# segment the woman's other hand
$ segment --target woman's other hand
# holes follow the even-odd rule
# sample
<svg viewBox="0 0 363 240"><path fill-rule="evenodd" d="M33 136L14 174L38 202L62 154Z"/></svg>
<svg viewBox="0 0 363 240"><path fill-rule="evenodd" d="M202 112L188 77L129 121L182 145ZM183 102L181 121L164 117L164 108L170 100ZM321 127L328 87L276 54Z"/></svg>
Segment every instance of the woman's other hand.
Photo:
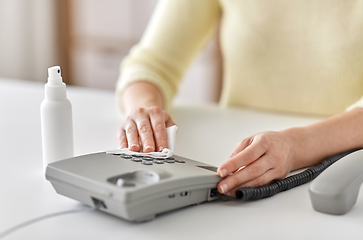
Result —
<svg viewBox="0 0 363 240"><path fill-rule="evenodd" d="M292 170L293 166L291 154L292 146L292 140L286 132L262 132L245 139L239 143L229 159L218 168L218 175L225 178L218 185L218 191L223 194L234 195L236 189L244 187L254 187L266 184L276 179L283 179Z"/></svg>

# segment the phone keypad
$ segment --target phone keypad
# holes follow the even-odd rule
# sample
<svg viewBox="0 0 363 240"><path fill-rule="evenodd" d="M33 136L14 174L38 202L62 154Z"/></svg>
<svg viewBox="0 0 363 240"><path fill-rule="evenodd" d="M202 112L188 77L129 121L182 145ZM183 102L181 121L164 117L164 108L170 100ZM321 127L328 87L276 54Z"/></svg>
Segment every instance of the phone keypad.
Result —
<svg viewBox="0 0 363 240"><path fill-rule="evenodd" d="M151 165L155 164L159 165L167 163L167 164L180 163L185 163L185 161L183 160L173 158L175 157L163 158L154 158L150 156L149 156L130 155L122 153L124 154L120 154L120 158L127 160L131 160L133 162L140 163L144 165Z"/></svg>

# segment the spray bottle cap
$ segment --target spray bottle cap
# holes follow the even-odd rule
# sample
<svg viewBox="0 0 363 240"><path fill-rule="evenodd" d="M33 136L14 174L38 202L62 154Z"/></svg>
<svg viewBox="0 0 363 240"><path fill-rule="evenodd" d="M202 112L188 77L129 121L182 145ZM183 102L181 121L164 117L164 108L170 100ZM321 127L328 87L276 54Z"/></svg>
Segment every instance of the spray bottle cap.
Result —
<svg viewBox="0 0 363 240"><path fill-rule="evenodd" d="M48 83L53 86L60 85L63 83L61 75L61 71L60 66L54 66L49 68L48 69Z"/></svg>
<svg viewBox="0 0 363 240"><path fill-rule="evenodd" d="M49 68L48 69L48 81L46 85L45 86L45 98L49 100L61 100L66 98L66 86L64 82L62 80L60 66L54 66Z"/></svg>

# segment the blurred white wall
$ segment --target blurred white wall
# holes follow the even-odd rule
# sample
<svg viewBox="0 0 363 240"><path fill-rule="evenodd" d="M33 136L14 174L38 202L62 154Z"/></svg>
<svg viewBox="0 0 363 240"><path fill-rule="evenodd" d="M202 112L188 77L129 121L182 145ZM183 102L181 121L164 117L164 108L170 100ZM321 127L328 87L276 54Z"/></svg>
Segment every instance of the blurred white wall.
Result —
<svg viewBox="0 0 363 240"><path fill-rule="evenodd" d="M62 19L70 20L68 32L70 39L67 51L71 75L69 79L64 80L76 85L95 88L114 89L119 73L119 67L122 60L128 53L129 49L140 40L158 0L69 0L68 15L64 15ZM0 77L42 81L46 81L48 67L60 64L59 43L59 28L57 7L62 0L0 0ZM222 71L220 58L218 54L218 41L214 38L204 52L197 58L190 69L186 74L176 99L185 102L201 102L218 101Z"/></svg>
<svg viewBox="0 0 363 240"><path fill-rule="evenodd" d="M56 0L0 0L0 77L7 78L13 78L40 81L46 81L47 73L47 67L59 64L58 60L57 41Z"/></svg>
<svg viewBox="0 0 363 240"><path fill-rule="evenodd" d="M114 89L119 73L119 67L122 60L128 53L129 49L139 41L151 15L157 0L105 0L101 1L97 0L71 0L71 13L72 25L71 30L72 46L70 50L70 54L72 67L72 82L78 85L100 88L110 89Z"/></svg>
<svg viewBox="0 0 363 240"><path fill-rule="evenodd" d="M130 48L139 41L145 29L157 3L157 0L72 0L71 3L73 24L72 25L72 46L70 55L72 67L72 82L78 85L100 88L114 89L119 73L119 67L122 60L128 53ZM183 82L180 87L176 100L186 102L214 102L219 100L221 75L222 75L220 55L218 57L218 42L215 38L206 48L206 50L197 58L192 66L185 76Z"/></svg>

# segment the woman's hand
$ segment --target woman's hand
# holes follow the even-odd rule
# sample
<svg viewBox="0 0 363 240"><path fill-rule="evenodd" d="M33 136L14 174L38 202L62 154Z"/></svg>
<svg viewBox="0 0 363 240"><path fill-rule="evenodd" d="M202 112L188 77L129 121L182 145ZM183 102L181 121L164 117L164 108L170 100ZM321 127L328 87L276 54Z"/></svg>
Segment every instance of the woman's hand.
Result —
<svg viewBox="0 0 363 240"><path fill-rule="evenodd" d="M171 126L175 124L169 114L158 107L154 106L155 107L139 108L133 111L126 119L123 123L118 133L119 143L119 148L128 148L132 151L140 152L141 146L144 153L148 153L146 152L161 151L168 146L167 139L167 135L166 128Z"/></svg>
<svg viewBox="0 0 363 240"><path fill-rule="evenodd" d="M221 165L218 169L218 175L225 178L218 185L218 191L223 194L234 195L236 189L243 187L254 187L266 184L273 180L284 178L293 169L292 156L292 140L286 132L262 132L245 139L238 144L228 161Z"/></svg>
<svg viewBox="0 0 363 240"><path fill-rule="evenodd" d="M218 175L225 178L218 185L218 189L221 194L234 195L236 189L243 187L254 187L266 184L273 180L284 178L290 171L309 166L314 165L328 157L346 151L361 148L363 148L363 130L362 126L363 116L363 109L359 107L342 113L307 126L292 128L277 132L263 132L250 137L240 142L228 161L221 165L218 170Z"/></svg>

